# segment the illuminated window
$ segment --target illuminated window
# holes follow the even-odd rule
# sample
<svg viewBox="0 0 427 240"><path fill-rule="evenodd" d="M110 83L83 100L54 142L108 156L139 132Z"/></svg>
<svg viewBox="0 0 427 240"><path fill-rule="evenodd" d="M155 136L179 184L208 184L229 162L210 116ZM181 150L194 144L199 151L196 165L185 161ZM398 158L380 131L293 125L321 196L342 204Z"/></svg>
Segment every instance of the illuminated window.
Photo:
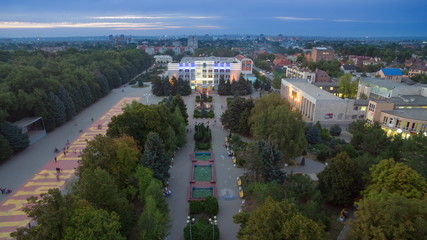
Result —
<svg viewBox="0 0 427 240"><path fill-rule="evenodd" d="M335 88L331 87L328 89L332 91L332 90Z"/></svg>
<svg viewBox="0 0 427 240"><path fill-rule="evenodd" d="M318 88L323 89L323 87L321 86Z"/></svg>
<svg viewBox="0 0 427 240"><path fill-rule="evenodd" d="M363 106L359 109L362 111L366 111L367 106L366 108L366 106Z"/></svg>

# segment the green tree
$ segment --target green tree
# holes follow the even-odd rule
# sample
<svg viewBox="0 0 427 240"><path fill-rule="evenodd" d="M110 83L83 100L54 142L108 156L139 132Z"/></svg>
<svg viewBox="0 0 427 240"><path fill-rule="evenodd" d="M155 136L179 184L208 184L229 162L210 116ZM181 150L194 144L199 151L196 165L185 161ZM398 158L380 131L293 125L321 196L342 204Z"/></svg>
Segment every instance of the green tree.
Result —
<svg viewBox="0 0 427 240"><path fill-rule="evenodd" d="M239 213L233 217L235 223L241 223L241 228L237 236L238 239L243 240L249 239L253 240L262 239L278 240L305 239L327 239L327 236L321 226L312 220L301 215L296 209L294 205L286 201L278 202L275 201L270 198L267 198L264 203L251 213Z"/></svg>
<svg viewBox="0 0 427 240"><path fill-rule="evenodd" d="M319 188L326 200L330 201L334 203L343 205L352 202L354 197L357 195L361 188L361 174L356 170L357 166L345 152L341 152L335 157L329 160L328 166L318 175L319 181Z"/></svg>
<svg viewBox="0 0 427 240"><path fill-rule="evenodd" d="M118 186L123 189L128 189L129 192L132 187L131 184L133 174L136 168L139 164L140 152L136 142L133 138L126 136L116 138L112 138L105 136L97 135L93 140L89 142L83 153L79 162L80 166L78 167L77 176L81 177L81 174L86 171L91 171L97 168L100 168L108 172L115 181Z"/></svg>
<svg viewBox="0 0 427 240"><path fill-rule="evenodd" d="M221 121L225 128L243 134L249 134L249 126L248 119L250 115L250 112L254 105L252 99L247 100L244 98L238 97L234 98L232 102L228 108L221 116Z"/></svg>
<svg viewBox="0 0 427 240"><path fill-rule="evenodd" d="M133 207L126 198L125 192L117 187L117 185L114 180L108 172L100 168L87 170L80 173L80 177L77 183L72 186L72 193L79 197L79 198L87 200L90 204L96 208L104 209L109 212L114 212L118 214L120 218L121 228L121 232L125 234L129 233L134 221Z"/></svg>
<svg viewBox="0 0 427 240"><path fill-rule="evenodd" d="M427 137L423 134L416 134L405 140L404 140L400 150L401 156L402 154L401 160L413 169L417 171L425 178L427 178Z"/></svg>
<svg viewBox="0 0 427 240"><path fill-rule="evenodd" d="M165 239L169 232L170 226L170 221L168 215L164 213L159 209L157 208L156 203L157 199L151 196L147 196L145 200L145 204L144 209L139 219L138 225L140 229L139 232L139 239Z"/></svg>
<svg viewBox="0 0 427 240"><path fill-rule="evenodd" d="M386 191L378 193L371 194L359 202L358 209L355 213L356 218L351 223L350 237L354 239L376 239L380 240L399 239L404 239L413 240L424 239L427 234L427 204L426 200L413 199L409 199L397 193L393 194Z"/></svg>
<svg viewBox="0 0 427 240"><path fill-rule="evenodd" d="M247 146L247 147L241 156L245 159L244 167L248 169L250 173L251 178L256 180L261 180L267 182L275 181L279 183L282 183L284 179L284 174L280 169L279 165L282 161L282 154L275 145L264 141L255 141Z"/></svg>
<svg viewBox="0 0 427 240"><path fill-rule="evenodd" d="M184 119L178 106L177 106L173 114L174 118L174 122L173 122L176 127L175 126L176 132L176 140L175 140L179 148L185 145L186 143L186 124Z"/></svg>
<svg viewBox="0 0 427 240"><path fill-rule="evenodd" d="M258 79L258 77L253 84L253 88L256 90L258 90L260 88L261 84L261 83Z"/></svg>
<svg viewBox="0 0 427 240"><path fill-rule="evenodd" d="M6 138L2 135L0 133L0 163L1 163L9 159L12 154L12 149L9 144L9 143Z"/></svg>
<svg viewBox="0 0 427 240"><path fill-rule="evenodd" d="M7 140L10 146L13 150L15 152L25 149L29 144L29 138L27 134L22 132L21 128L20 128L13 124L8 122L3 122L1 126L0 127L0 132Z"/></svg>
<svg viewBox="0 0 427 240"><path fill-rule="evenodd" d="M377 192L387 191L391 193L399 194L407 198L414 198L423 199L425 194L427 191L427 184L425 179L419 174L414 170L410 168L406 165L402 163L398 163L391 159L386 159L373 166L370 170L370 179L369 184L366 188L363 193L364 195L368 195L372 193Z"/></svg>
<svg viewBox="0 0 427 240"><path fill-rule="evenodd" d="M137 182L139 192L138 197L139 200L143 201L145 197L145 194L146 190L149 186L153 178L153 172L151 169L142 167L143 166L138 166L136 169L135 177Z"/></svg>
<svg viewBox="0 0 427 240"><path fill-rule="evenodd" d="M281 87L281 78L280 73L279 75L276 71L274 74L274 77L272 81L272 87L276 89L280 89Z"/></svg>
<svg viewBox="0 0 427 240"><path fill-rule="evenodd" d="M165 150L163 142L160 138L158 134L154 132L150 132L147 137L145 145L145 149L143 155L141 159L142 166L149 168L153 171L154 175L153 176L163 182L166 182L169 178L169 169L170 161L166 154L165 155Z"/></svg>
<svg viewBox="0 0 427 240"><path fill-rule="evenodd" d="M114 212L110 213L102 209L96 209L89 204L85 201L81 201L78 203L79 207L74 210L70 219L69 224L64 230L64 240L108 240L113 239L118 240L122 240L127 239L121 235L119 231L121 227L118 215Z"/></svg>
<svg viewBox="0 0 427 240"><path fill-rule="evenodd" d="M340 126L337 124L336 124L332 126L329 131L332 136L338 136L340 135L342 130Z"/></svg>
<svg viewBox="0 0 427 240"><path fill-rule="evenodd" d="M340 93L342 93L344 98L345 97L349 98L353 98L356 96L357 92L358 85L358 81L352 81L352 75L350 74L345 74L338 79L340 79L338 83Z"/></svg>
<svg viewBox="0 0 427 240"><path fill-rule="evenodd" d="M69 224L70 216L70 211L74 209L73 206L74 200L69 195L64 197L58 189L49 189L48 192L40 195L40 199L34 196L27 199L29 204L23 210L28 216L34 220L37 220L37 227L29 228L24 227L18 228L15 232L11 233L11 236L19 240L46 240L44 239L61 240L64 238L64 228Z"/></svg>
<svg viewBox="0 0 427 240"><path fill-rule="evenodd" d="M216 198L212 196L207 196L209 197L206 197L204 202L203 203L204 212L210 216L215 216L218 214L219 208L218 202Z"/></svg>
<svg viewBox="0 0 427 240"><path fill-rule="evenodd" d="M299 156L307 144L304 131L304 124L299 113L292 110L289 103L278 95L273 93L274 94L269 94L255 100L254 107L251 112L251 115L249 119L249 123L251 126L251 132L255 139L258 140L262 139L277 145L279 149L283 154L284 161L291 161L294 157Z"/></svg>

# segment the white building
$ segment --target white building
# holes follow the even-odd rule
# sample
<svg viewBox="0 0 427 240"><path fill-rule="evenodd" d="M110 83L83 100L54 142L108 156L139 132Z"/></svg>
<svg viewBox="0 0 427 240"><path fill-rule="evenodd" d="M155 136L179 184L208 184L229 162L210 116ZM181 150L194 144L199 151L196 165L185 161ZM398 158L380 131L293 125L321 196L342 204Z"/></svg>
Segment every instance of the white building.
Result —
<svg viewBox="0 0 427 240"><path fill-rule="evenodd" d="M187 51L190 51L191 53L195 52L193 51L198 48L198 40L196 36L188 36L187 41Z"/></svg>
<svg viewBox="0 0 427 240"><path fill-rule="evenodd" d="M318 121L321 123L332 124L347 124L359 118L363 118L366 111L366 106L359 106L356 104L354 99L342 99L334 95L315 86L304 79L282 79L281 90L281 96L287 99L295 109L298 109L302 115L304 121L314 123Z"/></svg>
<svg viewBox="0 0 427 240"><path fill-rule="evenodd" d="M166 65L171 62L172 62L173 58L171 56L167 55L155 55L154 57L156 65L161 66Z"/></svg>
<svg viewBox="0 0 427 240"><path fill-rule="evenodd" d="M427 88L426 84L409 85L405 83L400 83L389 81L379 78L361 78L358 85L358 91L357 96L358 100L363 95L368 98L379 99L388 99L392 97L396 97L400 95L421 95L423 88Z"/></svg>
<svg viewBox="0 0 427 240"><path fill-rule="evenodd" d="M228 80L233 81L238 80L242 71L242 62L235 58L221 57L185 57L178 63L168 63L168 73L167 71L168 78L180 78L186 81L189 81L192 89L200 88L207 89L217 88L220 79L222 78L226 81Z"/></svg>
<svg viewBox="0 0 427 240"><path fill-rule="evenodd" d="M310 82L314 82L315 80L316 74L313 72L311 72L306 69L304 69L294 65L295 66L284 66L284 67L286 70L286 77L289 78L307 79Z"/></svg>

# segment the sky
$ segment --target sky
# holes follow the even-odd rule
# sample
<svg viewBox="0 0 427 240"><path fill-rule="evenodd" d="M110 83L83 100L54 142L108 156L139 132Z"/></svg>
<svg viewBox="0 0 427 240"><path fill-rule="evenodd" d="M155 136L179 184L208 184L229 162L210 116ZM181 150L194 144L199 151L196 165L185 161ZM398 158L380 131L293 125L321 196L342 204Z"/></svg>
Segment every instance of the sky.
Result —
<svg viewBox="0 0 427 240"><path fill-rule="evenodd" d="M92 0L0 0L0 38L7 37L50 37L118 35L122 34L140 36L183 35L195 34L199 35L236 34L256 34L294 36L359 37L427 37L427 0L245 0Z"/></svg>

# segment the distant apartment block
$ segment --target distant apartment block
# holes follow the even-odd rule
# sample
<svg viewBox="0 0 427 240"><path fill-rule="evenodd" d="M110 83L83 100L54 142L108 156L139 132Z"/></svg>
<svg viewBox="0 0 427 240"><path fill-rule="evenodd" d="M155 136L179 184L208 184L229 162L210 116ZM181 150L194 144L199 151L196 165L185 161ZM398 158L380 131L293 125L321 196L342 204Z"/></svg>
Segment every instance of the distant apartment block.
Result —
<svg viewBox="0 0 427 240"><path fill-rule="evenodd" d="M187 45L188 51L192 52L193 54L194 50L198 48L198 40L196 36L188 36L187 41Z"/></svg>
<svg viewBox="0 0 427 240"><path fill-rule="evenodd" d="M330 77L325 71L318 69L314 72L309 71L307 68L301 68L295 65L291 66L283 66L286 70L286 77L289 78L307 79L310 82L329 82L331 78Z"/></svg>
<svg viewBox="0 0 427 240"><path fill-rule="evenodd" d="M427 65L416 65L412 66L409 70L409 74L408 72L409 77L413 77L417 75L423 74L427 74Z"/></svg>
<svg viewBox="0 0 427 240"><path fill-rule="evenodd" d="M377 73L381 78L386 80L389 81L400 83L402 81L402 77L403 75L400 69L398 68L381 68Z"/></svg>
<svg viewBox="0 0 427 240"><path fill-rule="evenodd" d="M291 66L285 66L286 72L286 77L289 78L307 79L310 83L311 82L315 81L315 74L314 72L310 72L309 70L305 68L301 68L295 65Z"/></svg>
<svg viewBox="0 0 427 240"><path fill-rule="evenodd" d="M382 59L378 57L361 56L353 55L348 55L349 59L348 60L357 67L361 67L371 65L380 64L384 65L386 63L380 60Z"/></svg>
<svg viewBox="0 0 427 240"><path fill-rule="evenodd" d="M332 48L328 47L313 47L312 50L311 54L311 58L314 62L325 61L330 61L335 59L335 52Z"/></svg>
<svg viewBox="0 0 427 240"><path fill-rule="evenodd" d="M173 58L171 56L167 55L155 55L154 57L156 65L159 66L164 66L171 62L172 62Z"/></svg>

